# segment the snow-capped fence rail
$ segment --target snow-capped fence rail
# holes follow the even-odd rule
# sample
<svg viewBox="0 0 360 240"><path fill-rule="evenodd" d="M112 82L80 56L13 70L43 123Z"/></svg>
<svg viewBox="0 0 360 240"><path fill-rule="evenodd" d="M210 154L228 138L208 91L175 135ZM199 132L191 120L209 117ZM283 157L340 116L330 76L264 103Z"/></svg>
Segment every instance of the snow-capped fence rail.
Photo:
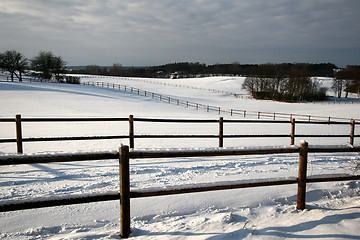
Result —
<svg viewBox="0 0 360 240"><path fill-rule="evenodd" d="M217 106L207 105L190 101L183 100L152 92L144 90L134 87L106 82L82 82L81 84L90 86L94 86L114 89L121 90L143 96L150 97L155 100L188 108L193 108L197 110L205 110L208 112L215 112L219 114L230 114L231 116L250 117L261 119L270 119L274 120L279 119L293 119L307 121L321 121L330 122L331 120L336 121L348 121L352 120L348 118L334 117L328 117L312 115L295 114L270 112L254 111L234 109L222 108ZM360 119L356 119L354 120L360 121ZM227 92L228 95L232 93ZM238 97L236 94L234 96Z"/></svg>
<svg viewBox="0 0 360 240"><path fill-rule="evenodd" d="M272 186L290 184L298 184L298 188L297 209L301 210L305 209L306 182L324 182L337 181L360 180L360 175L323 175L307 177L307 163L308 153L325 152L331 153L338 152L360 152L360 147L330 147L326 146L318 147L309 147L307 142L301 141L299 146L258 148L228 149L219 148L200 150L154 150L152 151L130 150L128 146L121 146L118 152L71 153L67 154L50 154L28 155L0 156L0 165L7 165L28 164L58 162L75 161L105 160L110 159L119 159L120 191L113 191L109 192L40 198L20 200L4 200L0 201L0 212L67 205L114 200L120 200L120 236L126 238L130 236L130 198L136 198L158 196L199 192L232 189ZM130 159L147 158L166 158L189 157L209 157L214 156L247 155L279 154L282 153L299 153L299 173L297 177L278 178L274 179L248 180L191 185L183 185L164 188L151 188L132 191L130 188Z"/></svg>
<svg viewBox="0 0 360 240"><path fill-rule="evenodd" d="M134 118L132 114L127 118L22 118L21 115L16 115L14 119L8 118L0 118L0 123L9 122L15 122L16 126L16 138L0 138L0 143L8 143L15 142L17 145L17 153L23 153L23 143L28 142L68 141L85 140L125 139L129 139L130 148L135 148L135 138L149 139L160 138L198 138L202 139L211 138L217 138L219 142L218 147L224 147L224 138L290 138L290 145L294 145L296 137L306 139L311 137L322 138L349 138L349 145L355 145L355 138L360 137L360 135L355 133L355 126L360 125L360 121L356 122L353 118L350 122L329 121L325 122L321 121L303 121L294 119L288 120L269 120L247 119L241 119L237 120L233 119L225 119L221 117L218 119L167 119L145 118ZM22 137L22 122L109 122L129 122L128 133L123 135L89 136L76 136L54 137ZM164 134L155 134L139 135L135 134L134 122L170 123L194 123L198 124L211 123L218 123L218 134L178 134L174 135ZM224 123L235 123L239 124L250 123L273 124L290 124L290 134L224 134ZM349 134L304 134L296 133L295 126L299 124L310 125L346 125L350 126Z"/></svg>

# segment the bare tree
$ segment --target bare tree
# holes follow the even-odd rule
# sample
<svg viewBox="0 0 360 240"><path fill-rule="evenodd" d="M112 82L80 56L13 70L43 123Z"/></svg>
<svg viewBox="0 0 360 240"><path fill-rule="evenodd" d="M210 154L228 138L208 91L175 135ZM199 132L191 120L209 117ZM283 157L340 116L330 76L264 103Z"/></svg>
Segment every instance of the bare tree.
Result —
<svg viewBox="0 0 360 240"><path fill-rule="evenodd" d="M41 72L40 77L43 79L49 80L54 76L57 81L62 81L63 77L62 73L64 72L66 63L62 59L60 56L56 56L51 52L40 51L38 55L31 60L31 66L33 69Z"/></svg>
<svg viewBox="0 0 360 240"><path fill-rule="evenodd" d="M53 59L53 67L52 71L56 80L56 81L61 82L63 80L65 71L65 67L66 63L63 60L61 56L55 56Z"/></svg>
<svg viewBox="0 0 360 240"><path fill-rule="evenodd" d="M308 92L311 87L312 87L312 83L309 75L307 71L303 69L299 69L296 68L292 69L289 77L289 81L288 90L291 98L296 101L302 99L305 95L307 90Z"/></svg>
<svg viewBox="0 0 360 240"><path fill-rule="evenodd" d="M322 88L319 83L311 79L308 71L300 65L291 66L291 67L287 69L287 65L282 64L278 65L272 64L262 64L254 68L246 78L242 86L242 88L248 91L254 98L261 99L268 99L286 101L316 100L320 100L326 98L326 89Z"/></svg>
<svg viewBox="0 0 360 240"><path fill-rule="evenodd" d="M275 73L272 65L270 64L262 64L252 69L250 74L245 80L242 86L242 88L246 90L250 93L251 93L253 97L258 98L269 98L267 97L273 98L275 90L276 90L277 86L275 81L274 80Z"/></svg>
<svg viewBox="0 0 360 240"><path fill-rule="evenodd" d="M343 79L334 79L333 83L331 87L331 88L334 92L337 97L340 98L341 98L342 93L343 89Z"/></svg>
<svg viewBox="0 0 360 240"><path fill-rule="evenodd" d="M360 66L348 66L344 69L340 71L336 74L336 78L334 80L332 89L338 94L338 97L341 97L341 93L344 89L345 93L345 97L347 98L349 92L360 93Z"/></svg>
<svg viewBox="0 0 360 240"><path fill-rule="evenodd" d="M0 64L1 68L10 73L11 79L13 82L14 80L14 75L18 78L21 83L22 81L22 75L27 65L28 61L24 56L23 54L14 50L8 50L1 54L0 55Z"/></svg>

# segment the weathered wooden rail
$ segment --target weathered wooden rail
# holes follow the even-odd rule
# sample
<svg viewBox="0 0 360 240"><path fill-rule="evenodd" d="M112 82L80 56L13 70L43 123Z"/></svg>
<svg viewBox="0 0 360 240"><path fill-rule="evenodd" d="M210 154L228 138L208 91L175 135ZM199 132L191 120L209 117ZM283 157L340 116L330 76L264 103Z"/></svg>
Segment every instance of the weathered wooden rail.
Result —
<svg viewBox="0 0 360 240"><path fill-rule="evenodd" d="M355 138L360 137L360 135L355 133L355 126L360 124L353 119L350 122L340 121L305 121L293 119L289 120L272 120L250 119L241 119L237 120L233 119L225 119L221 117L218 119L166 119L144 118L134 118L132 114L127 118L22 118L21 115L16 115L14 119L10 118L0 118L0 123L8 122L12 122L16 124L16 138L0 138L0 143L17 143L17 153L23 153L23 143L28 142L68 141L85 140L123 139L129 139L129 144L130 148L135 148L135 138L149 139L160 138L198 138L202 139L211 138L217 138L219 143L218 146L223 147L225 138L290 138L290 145L294 145L296 138L306 139L311 137L322 138L349 138L349 145L355 145ZM36 122L40 123L45 122L129 122L128 133L123 135L89 136L77 136L55 137L22 137L22 130L24 121L25 122ZM198 124L211 123L218 123L218 134L178 134L174 135L164 134L155 134L139 135L135 134L134 122L170 123L194 123ZM290 134L224 134L224 123L233 123L242 124L249 123L272 124L290 124ZM297 124L314 125L348 125L350 128L348 134L301 134L297 133L295 128Z"/></svg>
<svg viewBox="0 0 360 240"><path fill-rule="evenodd" d="M110 159L119 159L120 191L64 196L60 196L48 198L20 200L16 201L0 201L0 212L14 211L20 210L76 204L114 200L120 200L120 236L125 238L129 237L131 232L130 223L130 199L135 198L148 197L188 193L243 188L272 186L298 183L298 188L297 209L301 210L305 209L306 182L322 182L339 181L360 180L360 175L326 176L307 177L307 160L309 152L360 152L360 147L309 147L307 142L301 141L300 146L261 148L237 149L228 150L219 148L201 151L198 150L180 151L175 150L167 151L156 150L152 151L130 150L128 146L121 146L118 152L81 153L71 154L42 155L28 156L24 155L4 156L0 156L0 165L7 165L28 164L58 162L75 161L105 160ZM186 185L164 188L153 188L136 190L132 191L130 188L130 159L145 158L166 158L189 157L202 157L240 155L251 155L278 154L280 153L299 153L299 172L298 177L292 177L272 179L254 180L247 180L228 182L221 182L209 184L191 185Z"/></svg>

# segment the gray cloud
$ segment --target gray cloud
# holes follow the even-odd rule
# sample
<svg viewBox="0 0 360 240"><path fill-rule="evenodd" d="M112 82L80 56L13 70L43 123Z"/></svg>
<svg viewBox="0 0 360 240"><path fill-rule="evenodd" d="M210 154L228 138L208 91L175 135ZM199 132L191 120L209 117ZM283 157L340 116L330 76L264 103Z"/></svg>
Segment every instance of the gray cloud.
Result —
<svg viewBox="0 0 360 240"><path fill-rule="evenodd" d="M333 1L329 0L276 0L272 1L262 0L239 1L235 0L181 0L177 1L165 0L148 1L144 0L125 1L111 0L90 0L86 1L74 0L51 1L41 0L1 0L0 5L1 36L0 43L0 51L16 49L31 57L41 50L50 50L61 56L70 64L93 64L106 65L118 62L124 65L154 65L177 61L197 61L209 64L220 62L228 63L235 61L244 63L285 62L332 62L338 65L359 64L360 43L360 1L354 0Z"/></svg>

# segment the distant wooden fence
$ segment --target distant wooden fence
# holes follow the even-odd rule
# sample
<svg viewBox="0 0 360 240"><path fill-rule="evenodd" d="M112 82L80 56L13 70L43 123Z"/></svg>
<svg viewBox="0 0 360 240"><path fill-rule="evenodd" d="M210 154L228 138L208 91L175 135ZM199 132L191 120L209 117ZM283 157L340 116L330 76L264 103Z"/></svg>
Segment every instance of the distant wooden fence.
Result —
<svg viewBox="0 0 360 240"><path fill-rule="evenodd" d="M307 121L323 121L327 122L334 121L348 121L352 120L348 118L332 117L328 117L312 115L281 113L272 112L254 111L233 109L223 108L215 106L198 103L179 99L156 93L149 91L138 89L140 88L130 87L125 85L115 84L107 82L83 82L80 84L106 88L110 88L124 91L147 97L151 97L153 99L170 104L175 104L175 105L184 107L191 108L198 110L204 110L208 112L215 112L219 114L223 114L224 113L229 114L232 116L247 117L251 117L259 119L270 119L274 120L279 119L285 119L289 120L293 119ZM353 119L357 121L360 121L360 119Z"/></svg>
<svg viewBox="0 0 360 240"><path fill-rule="evenodd" d="M160 138L198 138L202 139L209 138L217 138L219 143L218 146L223 147L225 138L290 138L290 145L294 145L295 138L301 138L305 139L310 137L323 138L349 138L350 145L355 145L355 138L360 137L360 135L355 134L355 126L360 124L353 119L349 122L325 121L304 121L292 119L290 120L250 120L242 119L238 120L230 119L225 119L221 117L218 119L166 119L144 118L134 118L132 114L127 118L22 118L21 115L16 115L14 119L8 118L0 118L0 122L15 122L16 126L16 138L0 138L0 143L9 143L13 142L17 144L17 153L23 153L23 142L30 142L66 141L85 140L123 139L129 139L130 148L135 148L135 138L149 139ZM109 122L128 122L129 124L128 133L123 135L89 136L48 137L22 137L22 122ZM173 135L163 134L135 135L134 122L170 123L194 123L198 124L209 123L218 123L218 134L182 134ZM257 135L253 134L224 134L224 123L236 123L240 124L249 123L274 124L290 124L290 134L261 134ZM349 133L340 135L330 134L302 134L296 133L295 126L298 124L313 125L346 125L350 126Z"/></svg>
<svg viewBox="0 0 360 240"><path fill-rule="evenodd" d="M130 223L130 198L136 198L158 196L199 192L232 189L270 186L290 184L298 184L297 209L301 210L305 208L306 182L324 182L337 181L360 180L360 175L349 175L335 176L323 175L311 177L307 177L307 160L309 152L360 152L360 147L309 147L307 142L301 141L299 147L281 147L241 149L209 149L204 151L192 150L151 151L129 150L129 146L121 146L118 153L108 152L79 154L81 153L33 155L27 156L22 155L8 156L0 156L0 165L12 165L75 161L105 160L110 159L119 159L120 191L116 191L101 193L51 197L47 198L37 198L22 200L10 200L0 201L0 212L57 206L113 200L120 200L120 236L124 238L129 237L131 232ZM273 179L257 180L247 180L228 182L220 182L203 185L183 185L164 188L150 188L131 191L130 186L130 159L147 158L167 158L190 157L228 156L235 155L250 155L279 154L281 153L299 153L299 172L298 177L290 177Z"/></svg>
<svg viewBox="0 0 360 240"><path fill-rule="evenodd" d="M183 88L203 90L204 91L208 91L230 95L231 95L237 98L243 98L247 99L251 98L251 96L244 94L240 94L228 91L216 89L193 86L175 83L171 83L170 81L163 82L163 81L156 80L152 80L145 78L123 77L117 76L113 76L91 75L71 74L69 75L76 76L86 79L91 78L99 79L99 78L127 80L130 81L145 82L153 84L170 86ZM355 104L360 103L360 99L353 99L355 98L349 99L347 98L343 99L339 99L335 97L333 101L323 101L305 102L303 103L310 104L328 104L326 105L333 104ZM235 76L230 76L227 77L233 78ZM220 76L224 76L226 75L222 75ZM210 76L207 77L211 77L211 74Z"/></svg>
<svg viewBox="0 0 360 240"><path fill-rule="evenodd" d="M205 91L209 91L219 93L223 93L228 95L232 95L238 98L251 98L248 96L246 96L232 92L228 91L210 88L206 88L194 86L187 85L174 83L160 81L158 80L151 80L147 78L139 78L123 77L109 76L105 76L105 78L119 79L124 80L140 82L144 82L153 84L170 86L175 87L191 89L196 89ZM74 76L78 76L82 78L97 78L100 76L88 76L80 75L76 75Z"/></svg>

